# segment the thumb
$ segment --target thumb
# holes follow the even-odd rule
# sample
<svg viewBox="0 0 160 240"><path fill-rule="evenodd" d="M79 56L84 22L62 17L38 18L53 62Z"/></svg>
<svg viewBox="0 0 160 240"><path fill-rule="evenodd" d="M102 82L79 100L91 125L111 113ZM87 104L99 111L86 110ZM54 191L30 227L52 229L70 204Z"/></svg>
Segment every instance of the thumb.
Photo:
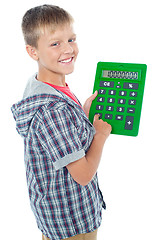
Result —
<svg viewBox="0 0 160 240"><path fill-rule="evenodd" d="M89 115L90 107L92 103L92 102L96 97L98 93L96 90L95 93L90 96L85 102L83 108L88 118Z"/></svg>
<svg viewBox="0 0 160 240"><path fill-rule="evenodd" d="M98 93L97 89L89 98L92 102L96 97Z"/></svg>
<svg viewBox="0 0 160 240"><path fill-rule="evenodd" d="M96 97L98 93L97 89L86 101L88 104L91 104L92 102Z"/></svg>

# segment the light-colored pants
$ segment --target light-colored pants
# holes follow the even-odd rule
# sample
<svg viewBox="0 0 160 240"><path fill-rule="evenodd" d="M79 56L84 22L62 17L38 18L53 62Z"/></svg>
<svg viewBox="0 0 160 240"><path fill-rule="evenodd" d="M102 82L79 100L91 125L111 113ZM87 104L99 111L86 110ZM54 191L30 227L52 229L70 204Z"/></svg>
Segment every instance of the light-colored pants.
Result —
<svg viewBox="0 0 160 240"><path fill-rule="evenodd" d="M69 238L63 239L66 240L97 240L97 230L93 231L95 232L85 233L87 234L80 234ZM50 240L50 239L46 237L42 234L42 240Z"/></svg>

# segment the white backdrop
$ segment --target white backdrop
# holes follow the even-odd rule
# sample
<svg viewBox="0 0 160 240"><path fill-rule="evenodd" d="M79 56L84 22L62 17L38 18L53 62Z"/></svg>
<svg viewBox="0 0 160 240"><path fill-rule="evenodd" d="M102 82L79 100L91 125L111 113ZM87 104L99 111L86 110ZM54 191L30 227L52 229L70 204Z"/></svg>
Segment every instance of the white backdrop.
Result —
<svg viewBox="0 0 160 240"><path fill-rule="evenodd" d="M37 5L49 3L61 6L70 12L75 19L80 53L76 65L75 72L66 78L70 87L82 102L91 95L93 86L97 62L104 61L139 63L145 63L148 67L141 119L139 137L131 137L111 135L106 142L100 166L98 171L100 184L107 206L107 210L103 212L103 222L99 230L98 240L115 240L119 239L128 240L160 240L160 156L159 152L160 144L160 108L159 104L160 78L159 71L160 57L160 25L159 2L155 0L150 1L142 0L116 0L108 1L104 0L94 1L57 0L53 1L33 0L24 1L16 0L1 2L1 13L0 17L1 31L0 45L1 49L1 92L0 96L1 112L1 150L0 173L0 197L1 239L32 240L41 239L41 234L37 227L33 214L30 208L26 182L23 155L23 141L16 131L14 121L10 109L11 105L21 99L28 77L37 71L37 65L28 56L25 50L20 24L22 17L26 10Z"/></svg>

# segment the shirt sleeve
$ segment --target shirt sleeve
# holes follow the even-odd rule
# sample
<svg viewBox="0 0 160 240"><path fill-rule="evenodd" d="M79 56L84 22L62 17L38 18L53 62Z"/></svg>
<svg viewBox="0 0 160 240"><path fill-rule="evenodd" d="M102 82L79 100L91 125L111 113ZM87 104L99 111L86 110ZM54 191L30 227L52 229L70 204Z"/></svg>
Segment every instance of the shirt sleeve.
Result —
<svg viewBox="0 0 160 240"><path fill-rule="evenodd" d="M46 112L43 117L43 121L41 123L38 133L43 144L46 148L49 155L49 156L53 162L55 169L57 170L63 167L68 165L70 163L76 161L85 156L85 152L83 149L82 144L80 138L80 134L77 127L73 116L71 116L67 110L68 109L59 110L55 109L57 110L51 110Z"/></svg>

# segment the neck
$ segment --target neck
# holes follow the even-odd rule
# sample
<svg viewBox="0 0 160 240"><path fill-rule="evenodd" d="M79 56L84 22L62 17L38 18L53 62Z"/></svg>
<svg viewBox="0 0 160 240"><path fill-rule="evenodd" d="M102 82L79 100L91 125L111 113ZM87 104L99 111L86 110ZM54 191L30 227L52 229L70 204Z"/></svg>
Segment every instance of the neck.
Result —
<svg viewBox="0 0 160 240"><path fill-rule="evenodd" d="M65 79L65 75L59 75L52 72L46 71L40 71L39 69L37 76L37 80L40 81L49 83L54 85L66 87Z"/></svg>

